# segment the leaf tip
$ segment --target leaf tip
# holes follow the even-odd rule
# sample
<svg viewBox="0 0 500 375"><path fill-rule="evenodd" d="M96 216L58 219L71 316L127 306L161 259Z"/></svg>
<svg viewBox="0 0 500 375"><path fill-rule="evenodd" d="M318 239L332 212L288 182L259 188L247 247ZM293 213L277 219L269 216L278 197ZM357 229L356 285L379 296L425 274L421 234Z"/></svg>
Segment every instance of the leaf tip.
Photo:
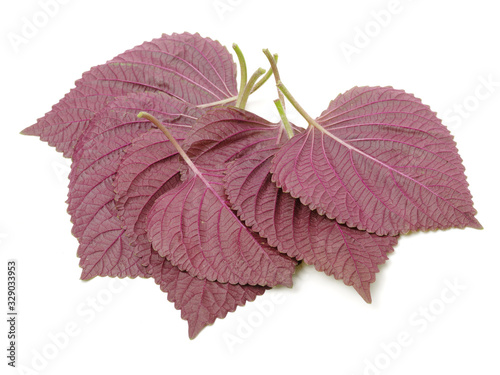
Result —
<svg viewBox="0 0 500 375"><path fill-rule="evenodd" d="M372 303L372 299L370 291L370 283L367 283L367 285L355 286L354 287L355 289L358 293L363 299L366 303L370 304Z"/></svg>
<svg viewBox="0 0 500 375"><path fill-rule="evenodd" d="M193 321L188 320L188 332L189 338L190 340L194 340L203 329L208 325L210 325L208 323L204 324L200 324Z"/></svg>
<svg viewBox="0 0 500 375"><path fill-rule="evenodd" d="M84 281L88 281L95 277L95 275L92 275L90 271L82 266L82 271L80 276L80 280Z"/></svg>
<svg viewBox="0 0 500 375"><path fill-rule="evenodd" d="M468 227L481 230L484 229L484 228L480 222L474 217L472 216L469 221L468 225L467 225Z"/></svg>
<svg viewBox="0 0 500 375"><path fill-rule="evenodd" d="M36 130L35 125L37 124L33 125L32 125L22 130L22 131L18 134L25 135L32 136L30 135L38 136L40 135L38 131Z"/></svg>

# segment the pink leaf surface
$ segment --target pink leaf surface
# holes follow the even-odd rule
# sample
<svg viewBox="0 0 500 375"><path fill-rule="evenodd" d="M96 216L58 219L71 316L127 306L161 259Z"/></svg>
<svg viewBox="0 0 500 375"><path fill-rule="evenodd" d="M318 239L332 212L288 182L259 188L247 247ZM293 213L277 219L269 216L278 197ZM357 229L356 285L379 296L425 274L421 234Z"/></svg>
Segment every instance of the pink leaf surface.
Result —
<svg viewBox="0 0 500 375"><path fill-rule="evenodd" d="M84 73L73 89L22 134L36 136L72 159L67 207L73 224L72 233L77 237L82 279L87 280L97 276L153 278L189 325L189 338L194 338L203 328L278 284L290 286L298 259L354 288L366 302L371 302L370 286L401 234L411 231L469 227L480 228L466 179L465 170L451 134L431 109L409 93L389 87L356 87L338 96L306 130L293 127L294 136L289 140L282 124L274 124L246 110L225 106L236 102L236 66L229 51L218 42L193 33L165 35L137 46ZM265 50L277 78L275 62Z"/></svg>
<svg viewBox="0 0 500 375"><path fill-rule="evenodd" d="M141 263L141 259L135 255L134 249L130 244L124 233L121 222L116 215L116 210L113 200L111 200L95 213L88 224L88 229L79 239L80 244L78 250L78 255L80 258L80 266L82 269L81 279L87 280L96 276L127 277L149 277L147 270ZM108 180L109 188L111 188L111 184Z"/></svg>
<svg viewBox="0 0 500 375"><path fill-rule="evenodd" d="M272 157L286 138L279 125L271 123L252 113L232 108L224 108L211 111L203 116L194 126L184 142L188 154L200 169L209 170L213 174L227 173L225 180L226 193L231 203L245 223L262 236L267 238L271 246L275 246L282 252L315 265L317 269L344 280L347 285L353 285L365 300L370 301L369 284L375 280L375 273L379 271L377 265L383 263L387 258L386 253L392 251L397 239L393 237L381 237L352 229L321 216L277 188L270 180L269 170ZM228 162L230 166L226 173Z"/></svg>
<svg viewBox="0 0 500 375"><path fill-rule="evenodd" d="M126 149L134 139L150 129L152 125L148 122L137 118L137 114L140 109L146 109L161 118L180 138L195 120L198 110L187 105L165 94L141 93L119 98L94 117L90 128L75 155L71 171L68 201L69 205L68 210L72 217L73 224L73 233L80 241L78 254L81 259L82 277L89 278L98 275L103 276L102 272L110 268L109 260L117 264L121 262L120 257L124 256L138 262L139 258L130 256L136 252L129 244L131 240L123 236L124 231L116 209L113 181L121 159ZM126 245L127 251L123 250Z"/></svg>
<svg viewBox="0 0 500 375"><path fill-rule="evenodd" d="M201 113L200 111L163 94L144 93L142 94L132 94L126 97L120 97L95 116L89 129L76 152L70 175L70 180L68 201L69 205L68 211L73 218L73 233L77 238L82 234L90 217L111 198L114 198L114 192L111 188L108 196L104 196L102 192L96 193L96 188L107 179L114 177L126 149L134 139L152 128L152 124L146 120L137 118L137 114L143 109L153 113L167 125L177 137L183 138L187 131Z"/></svg>
<svg viewBox="0 0 500 375"><path fill-rule="evenodd" d="M279 284L290 286L295 262L268 246L265 240L261 238L246 227L231 209L226 199L223 184L224 164L220 164L220 160L230 159L235 145L246 145L253 136L256 140L265 135L276 138L280 128L245 111L229 108L221 108L209 112L200 118L183 144L196 167L186 167L183 184L167 192L156 201L148 216L148 236L155 250L172 262L176 266L194 276L214 281L258 285L273 286ZM229 122L238 128L239 121L245 118L257 119L253 129L230 139L225 138L226 132L223 122ZM212 158L206 159L202 151L203 146L215 151ZM205 138L206 134L211 134L213 138Z"/></svg>
<svg viewBox="0 0 500 375"><path fill-rule="evenodd" d="M367 303L371 303L370 284L374 282L379 265L385 262L388 253L393 251L393 247L397 242L397 237L381 236L350 228L320 215L272 184L270 170L272 158L279 149L274 142L267 142L268 145L229 164L226 174L226 192L233 208L237 211L240 218L255 231L267 239L270 245L298 260L303 260L308 264L314 265L316 269L343 281L347 285L352 285Z"/></svg>
<svg viewBox="0 0 500 375"><path fill-rule="evenodd" d="M268 246L266 240L249 230L229 207L223 195L222 189L208 180L208 174L192 174L179 186L165 193L157 199L148 216L148 236L154 248L160 255L165 257L180 269L188 272L193 276L212 281L227 282L234 284L244 284L270 286L281 284L291 286L296 262L281 254L275 249Z"/></svg>
<svg viewBox="0 0 500 375"><path fill-rule="evenodd" d="M150 264L151 250L151 243L147 237L147 216L156 199L167 191L180 184L180 178L178 152L161 131L156 128L137 137L128 148L120 164L115 178L116 202L118 213L122 220L127 235L135 246L137 256L142 257L142 264L146 266Z"/></svg>
<svg viewBox="0 0 500 375"><path fill-rule="evenodd" d="M430 109L414 96L389 87L355 87L335 99L317 120L323 130L310 126L307 131L292 138L276 153L271 170L274 182L295 197L300 198L303 204L342 223L382 235L404 233L417 230L442 229L452 227L482 227L474 217L475 213L461 160L452 137L447 129Z"/></svg>
<svg viewBox="0 0 500 375"><path fill-rule="evenodd" d="M193 277L175 267L167 260L154 251L146 235L146 219L149 211L158 196L180 183L178 152L159 129L153 129L136 138L127 149L116 175L115 184L117 208L127 234L132 240L138 256L164 292L168 293L168 298L182 313L181 317L189 322L189 338L194 338L206 325L213 324L217 317L221 319L240 306L264 293L265 288L258 286L245 286L214 282Z"/></svg>
<svg viewBox="0 0 500 375"><path fill-rule="evenodd" d="M189 322L189 337L192 339L206 326L214 323L217 318L222 319L230 312L236 311L237 306L243 306L248 301L253 301L258 296L263 294L266 288L260 286L236 285L203 280L190 276L187 272L183 272L153 251L151 256L152 274L156 283L160 286L161 290L168 293L168 300L175 303L175 307L181 311L181 317Z"/></svg>
<svg viewBox="0 0 500 375"><path fill-rule="evenodd" d="M68 157L72 157L74 149L87 129L93 116L117 97L136 92L161 92L174 97L183 102L195 105L204 104L229 98L237 95L236 82L236 70L230 53L217 42L207 38L203 38L198 34L183 33L163 36L150 42L146 42L119 55L105 64L94 67L83 75L70 92L44 116L33 125L23 130L22 134L38 136Z"/></svg>
<svg viewBox="0 0 500 375"><path fill-rule="evenodd" d="M236 159L265 145L267 141L278 143L287 138L283 128L278 124L271 123L251 112L231 107L213 109L202 116L193 126L183 144L188 156L195 162L198 167L211 169L218 168L221 173L225 171L226 163ZM301 132L302 129L294 127L295 132Z"/></svg>

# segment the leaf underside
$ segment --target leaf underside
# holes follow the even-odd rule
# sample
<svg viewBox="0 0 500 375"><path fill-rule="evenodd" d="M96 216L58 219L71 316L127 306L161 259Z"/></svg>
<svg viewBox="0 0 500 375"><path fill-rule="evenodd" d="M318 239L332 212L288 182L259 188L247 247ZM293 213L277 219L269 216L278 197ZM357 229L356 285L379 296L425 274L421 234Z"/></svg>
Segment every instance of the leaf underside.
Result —
<svg viewBox="0 0 500 375"><path fill-rule="evenodd" d="M174 147L160 130L152 129L136 138L127 149L118 169L114 182L116 194L116 206L127 236L133 245L137 255L141 260L141 265L147 266L148 272L166 293L169 301L174 302L177 309L181 310L181 317L189 322L189 335L192 339L207 325L213 324L216 318L224 318L228 312L234 312L237 306L242 306L248 301L252 301L259 295L264 294L265 288L260 286L236 285L199 279L181 271L152 249L151 242L147 239L146 226L147 215L157 198L181 183L180 179L178 153Z"/></svg>
<svg viewBox="0 0 500 375"><path fill-rule="evenodd" d="M180 138L195 120L195 116L187 115L198 111L166 95L149 93L141 93L118 98L95 116L89 129L75 154L70 176L68 203L68 211L72 218L74 235L78 238L80 243L78 255L81 259L82 277L86 279L96 276L105 276L104 271L109 269L109 242L116 250L111 260L115 263L120 263L120 259L114 259L122 254L117 244L130 241L122 237L123 231L121 222L117 218L106 221L107 225L103 225L103 217L118 216L116 208L113 181L125 150L136 137L151 129L151 123L137 118L137 108L144 108L156 114L165 121ZM104 235L108 242L101 241ZM106 215L100 212L104 210ZM140 258L135 257L136 262Z"/></svg>
<svg viewBox="0 0 500 375"><path fill-rule="evenodd" d="M314 265L319 270L343 280L348 285L353 285L366 301L371 301L369 286L375 279L375 274L378 270L378 265L384 263L397 241L395 237L381 237L347 227L321 216L283 192L271 183L269 171L271 158L285 140L286 135L282 132L278 124L272 124L252 113L232 108L220 108L205 114L194 126L184 142L188 154L198 167L211 171L211 175L218 174L225 174L225 190L232 207L246 224L268 240L269 244L287 255Z"/></svg>
<svg viewBox="0 0 500 375"><path fill-rule="evenodd" d="M220 108L205 114L195 125L184 142L188 154L199 168L210 170L213 176L216 170L219 175L225 174L225 190L232 207L246 224L268 240L269 244L287 255L314 265L319 270L343 280L348 285L353 285L366 301L371 301L369 286L375 279L376 267L387 259L386 253L391 252L398 239L394 237L381 237L347 227L321 216L283 192L271 183L269 171L271 158L285 140L285 135L277 124L272 124L252 113L231 108Z"/></svg>
<svg viewBox="0 0 500 375"><path fill-rule="evenodd" d="M147 237L147 216L151 208L158 197L177 186L181 183L179 168L178 152L159 129L153 129L136 138L127 149L120 163L114 182L116 195L115 199L118 215L122 220L126 233L136 250L136 255L141 258L142 265L150 266L151 244Z"/></svg>
<svg viewBox="0 0 500 375"><path fill-rule="evenodd" d="M209 174L199 175L193 173L179 186L165 193L157 199L148 216L148 236L157 252L171 261L176 266L194 276L212 281L227 282L234 284L244 284L270 286L281 284L291 287L295 262L267 245L266 241L250 230L238 219L225 200L221 186L205 179Z"/></svg>
<svg viewBox="0 0 500 375"><path fill-rule="evenodd" d="M84 73L70 92L34 124L21 133L36 136L72 159L67 207L79 242L78 255L84 281L96 276L153 278L189 325L189 338L194 338L203 328L278 284L291 286L295 265L301 260L355 288L366 302L371 302L370 285L403 232L471 226L480 229L462 163L452 136L430 108L412 95L389 87L356 87L338 96L307 130L293 127L294 136L288 140L285 129L243 109L224 106L209 110L213 105L232 104L237 97L236 66L229 51L216 41L193 33L167 35L141 44ZM147 112L163 123L180 147L147 120L137 117L138 112ZM188 155L180 157L178 146Z"/></svg>
<svg viewBox="0 0 500 375"><path fill-rule="evenodd" d="M168 300L175 303L175 307L181 311L181 317L189 322L189 337L192 339L206 326L214 323L217 318L223 319L229 312L233 312L238 306L242 306L248 301L253 301L258 295L262 295L266 291L265 287L214 282L193 277L173 266L156 252L152 251L151 259L152 275L156 283L160 286L161 290L168 294Z"/></svg>
<svg viewBox="0 0 500 375"><path fill-rule="evenodd" d="M371 303L370 286L375 280L375 275L378 271L378 266L386 261L388 252L392 252L398 237L386 236L379 236L348 227L315 212L275 186L271 179L270 169L272 158L279 147L270 143L268 148L262 148L230 164L226 174L226 192L233 207L243 221L255 231L268 240L269 244L290 256L314 265L316 269L343 281L347 285L352 285L366 302Z"/></svg>
<svg viewBox="0 0 500 375"><path fill-rule="evenodd" d="M70 177L69 210L74 224L73 232L80 242L78 251L83 279L89 279L96 276L149 277L153 272L156 280L188 321L190 337L194 337L203 327L263 293L265 287L224 284L194 278L172 266L167 260L153 253L145 231L147 214L157 197L181 183L176 151L158 130L152 130L149 122L135 118L139 111L148 111L165 123L177 139L182 141L185 132L203 112L193 107L237 96L235 65L229 52L216 41L185 33L160 38L129 50L107 63L93 68L78 81L75 88L34 125L24 130L23 134L36 135L74 160ZM152 256L156 263L151 264Z"/></svg>
<svg viewBox="0 0 500 375"><path fill-rule="evenodd" d="M316 121L323 129L310 126L307 131L292 138L276 153L271 170L274 182L285 191L298 198L312 209L349 226L383 235L394 235L410 231L438 229L453 227L482 227L474 217L475 213L461 160L452 137L447 129L430 109L412 95L389 87L355 87L335 99Z"/></svg>
<svg viewBox="0 0 500 375"><path fill-rule="evenodd" d="M33 125L23 130L22 134L38 136L68 157L72 157L76 146L87 130L94 115L118 97L132 93L151 92L164 93L188 104L196 105L205 104L229 98L237 95L236 82L236 68L229 51L217 42L196 34L183 33L163 36L135 47L121 54L104 64L94 67L87 72L75 83L76 87L72 90L44 116Z"/></svg>

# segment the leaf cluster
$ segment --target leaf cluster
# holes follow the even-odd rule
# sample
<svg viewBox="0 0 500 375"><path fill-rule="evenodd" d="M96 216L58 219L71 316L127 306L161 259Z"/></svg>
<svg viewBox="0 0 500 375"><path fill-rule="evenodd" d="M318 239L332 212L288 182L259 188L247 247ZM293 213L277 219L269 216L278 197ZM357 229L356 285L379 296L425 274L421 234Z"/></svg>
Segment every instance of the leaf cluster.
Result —
<svg viewBox="0 0 500 375"><path fill-rule="evenodd" d="M79 243L78 255L84 281L97 276L153 278L189 324L189 337L194 338L203 328L278 284L292 287L292 275L301 260L354 288L366 302L371 302L370 289L380 264L384 263L401 235L410 231L468 227L479 228L459 153L450 133L433 112L412 95L389 87L355 87L336 97L317 119L310 117L281 82L277 66L277 57L264 50L271 66L270 70L259 69L247 79L246 64L239 47L233 46L240 63L240 86L237 90L237 68L228 50L217 42L191 33L167 35L137 46L86 72L74 87L51 111L21 133L40 137L72 160L67 208ZM250 95L274 75L278 90L276 103L282 120L274 124L244 109ZM292 104L309 123L305 130L287 122L285 100Z"/></svg>

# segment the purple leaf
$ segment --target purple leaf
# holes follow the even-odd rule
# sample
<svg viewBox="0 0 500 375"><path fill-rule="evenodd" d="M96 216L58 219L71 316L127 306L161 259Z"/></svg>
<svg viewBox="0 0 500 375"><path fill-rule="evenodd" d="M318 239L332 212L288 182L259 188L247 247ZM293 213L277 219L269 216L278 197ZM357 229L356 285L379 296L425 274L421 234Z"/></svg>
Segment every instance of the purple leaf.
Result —
<svg viewBox="0 0 500 375"><path fill-rule="evenodd" d="M250 112L232 107L222 107L208 112L194 124L183 144L188 156L195 162L198 167L212 169L217 166L220 172L225 172L226 163L236 159L260 147L268 141L277 143L286 138L286 133L279 124L274 124ZM301 132L302 129L294 127L295 132Z"/></svg>
<svg viewBox="0 0 500 375"><path fill-rule="evenodd" d="M121 261L120 256L130 257L135 252L129 245L130 240L123 236L122 222L117 218L113 180L125 150L133 140L151 128L151 123L137 118L138 109L146 109L158 116L181 138L200 113L198 109L189 106L165 94L141 93L118 98L95 116L89 129L76 152L71 171L68 200L69 206L68 211L72 217L73 225L73 233L80 241L78 254L81 259L80 265L83 269L82 278L89 278L98 275L110 268L109 259L118 265ZM140 257L135 257L133 262L138 262ZM127 252L120 250L127 245Z"/></svg>
<svg viewBox="0 0 500 375"><path fill-rule="evenodd" d="M81 279L86 280L90 279L96 276L127 277L149 277L147 270L141 263L141 259L135 255L133 247L129 244L129 240L125 237L121 222L116 215L117 213L112 200L106 204L91 218L86 230L79 239L80 243L78 250L78 254L82 271ZM109 187L112 187L108 181Z"/></svg>
<svg viewBox="0 0 500 375"><path fill-rule="evenodd" d="M157 199L148 216L148 237L160 255L167 258L172 264L194 276L212 281L227 282L234 284L244 284L270 286L281 284L291 287L295 262L267 245L266 241L249 230L229 207L223 195L222 186L218 186L209 180L209 175L192 173L180 186L165 193Z"/></svg>
<svg viewBox="0 0 500 375"><path fill-rule="evenodd" d="M36 135L63 153L67 157L72 157L75 148L81 137L86 131L93 116L117 97L136 92L163 92L189 104L196 105L205 104L229 98L237 95L236 82L236 69L230 53L217 42L207 38L203 38L198 34L182 34L164 35L160 38L147 42L121 54L105 64L94 67L83 75L76 85L53 109L31 126L21 132L26 135Z"/></svg>
<svg viewBox="0 0 500 375"><path fill-rule="evenodd" d="M152 274L156 283L160 285L161 290L168 293L168 300L175 303L175 308L181 310L181 317L189 322L189 337L193 339L206 326L214 323L217 318L223 319L228 313L236 310L237 306L243 306L248 301L253 301L258 295L262 295L266 289L260 286L236 285L203 280L190 276L187 272L183 272L153 251L151 256Z"/></svg>
<svg viewBox="0 0 500 375"><path fill-rule="evenodd" d="M116 82L119 77L112 77L118 72L114 67L129 68L134 77L145 77L138 81L144 85L160 90L181 100L194 105L205 104L229 98L237 95L236 76L236 66L233 61L232 56L220 43L209 38L204 38L197 34L182 33L184 34L164 35L160 38L140 45L119 55L108 63L109 73L103 71L92 77L94 80ZM129 79L123 79L124 84L129 84Z"/></svg>
<svg viewBox="0 0 500 375"><path fill-rule="evenodd" d="M270 180L269 168L272 157L286 137L278 124L272 124L252 113L232 108L222 108L207 113L195 124L184 142L188 154L199 169L211 170L211 175L215 174L228 173L225 178L226 193L231 203L245 223L262 236L267 238L271 246L275 246L282 252L315 265L317 269L344 280L347 285L353 285L366 301L370 301L369 284L375 280L375 274L378 270L377 265L383 263L387 258L386 253L392 251L392 246L398 242L396 238L380 237L346 227L319 215L288 195L281 192ZM228 162L230 166L226 173Z"/></svg>
<svg viewBox="0 0 500 375"><path fill-rule="evenodd" d="M135 246L137 256L142 257L142 265L149 266L151 253L151 243L147 237L147 216L156 199L167 191L180 184L180 178L178 152L161 131L156 128L137 137L128 148L120 164L115 178L116 202L118 213L122 220L127 235Z"/></svg>
<svg viewBox="0 0 500 375"><path fill-rule="evenodd" d="M397 237L381 236L350 228L320 215L272 184L270 170L272 157L279 148L274 142L267 142L267 147L263 146L256 151L229 164L225 179L228 198L241 219L255 231L267 239L270 245L292 257L315 266L317 270L344 280L345 285L352 285L367 303L371 303L370 284L375 281L375 274L378 270L378 265L384 263L387 258L386 254L393 251L393 247L397 242Z"/></svg>
<svg viewBox="0 0 500 375"><path fill-rule="evenodd" d="M209 132L230 147L238 143L238 139L225 140L223 121L232 121L243 116L258 117L243 111L227 108L222 108L210 112L200 118L184 143L195 165L187 167L183 184L167 192L157 199L148 216L148 237L157 251L174 265L194 276L212 281L269 286L280 284L291 286L291 279L296 263L267 245L266 241L247 228L230 208L226 199L223 186L223 171L218 162L220 158L225 159L231 151L210 139L197 141L201 133ZM260 137L267 130L275 138L276 125L260 123L255 125L253 134ZM202 154L193 154L193 150L201 148L200 143L217 151L215 159L205 161ZM246 135L240 134L240 140L245 143Z"/></svg>
<svg viewBox="0 0 500 375"><path fill-rule="evenodd" d="M68 200L69 206L68 211L74 220L73 234L79 238L89 218L110 199L114 197L114 192L112 188L107 197L101 193L96 194L95 189L107 179L114 177L126 148L130 145L133 139L152 128L152 124L146 120L137 118L139 111L144 109L154 113L167 124L178 137L183 138L187 130L201 113L198 109L190 107L164 94L142 93L144 94L132 94L126 97L120 97L95 116L89 129L76 152L70 175L70 190Z"/></svg>
<svg viewBox="0 0 500 375"><path fill-rule="evenodd" d="M452 227L482 227L474 217L475 212L461 160L452 137L446 128L431 110L412 95L389 87L356 87L336 98L317 120L323 130L310 126L307 131L292 138L277 153L272 164L273 181L294 197L300 198L303 204L342 223L382 235L387 234L393 235L416 230L442 229Z"/></svg>
<svg viewBox="0 0 500 375"><path fill-rule="evenodd" d="M264 294L265 288L258 286L245 286L214 282L193 277L175 267L167 260L154 251L146 235L146 220L148 212L158 196L180 183L178 152L159 129L153 129L136 138L128 148L121 162L115 178L116 201L118 210L127 234L132 239L137 254L154 278L164 292L168 293L168 298L182 313L182 317L189 322L189 335L192 339L207 325L212 324L216 318L224 318L228 312L234 311L237 306L243 306L246 301L253 301L257 295Z"/></svg>

